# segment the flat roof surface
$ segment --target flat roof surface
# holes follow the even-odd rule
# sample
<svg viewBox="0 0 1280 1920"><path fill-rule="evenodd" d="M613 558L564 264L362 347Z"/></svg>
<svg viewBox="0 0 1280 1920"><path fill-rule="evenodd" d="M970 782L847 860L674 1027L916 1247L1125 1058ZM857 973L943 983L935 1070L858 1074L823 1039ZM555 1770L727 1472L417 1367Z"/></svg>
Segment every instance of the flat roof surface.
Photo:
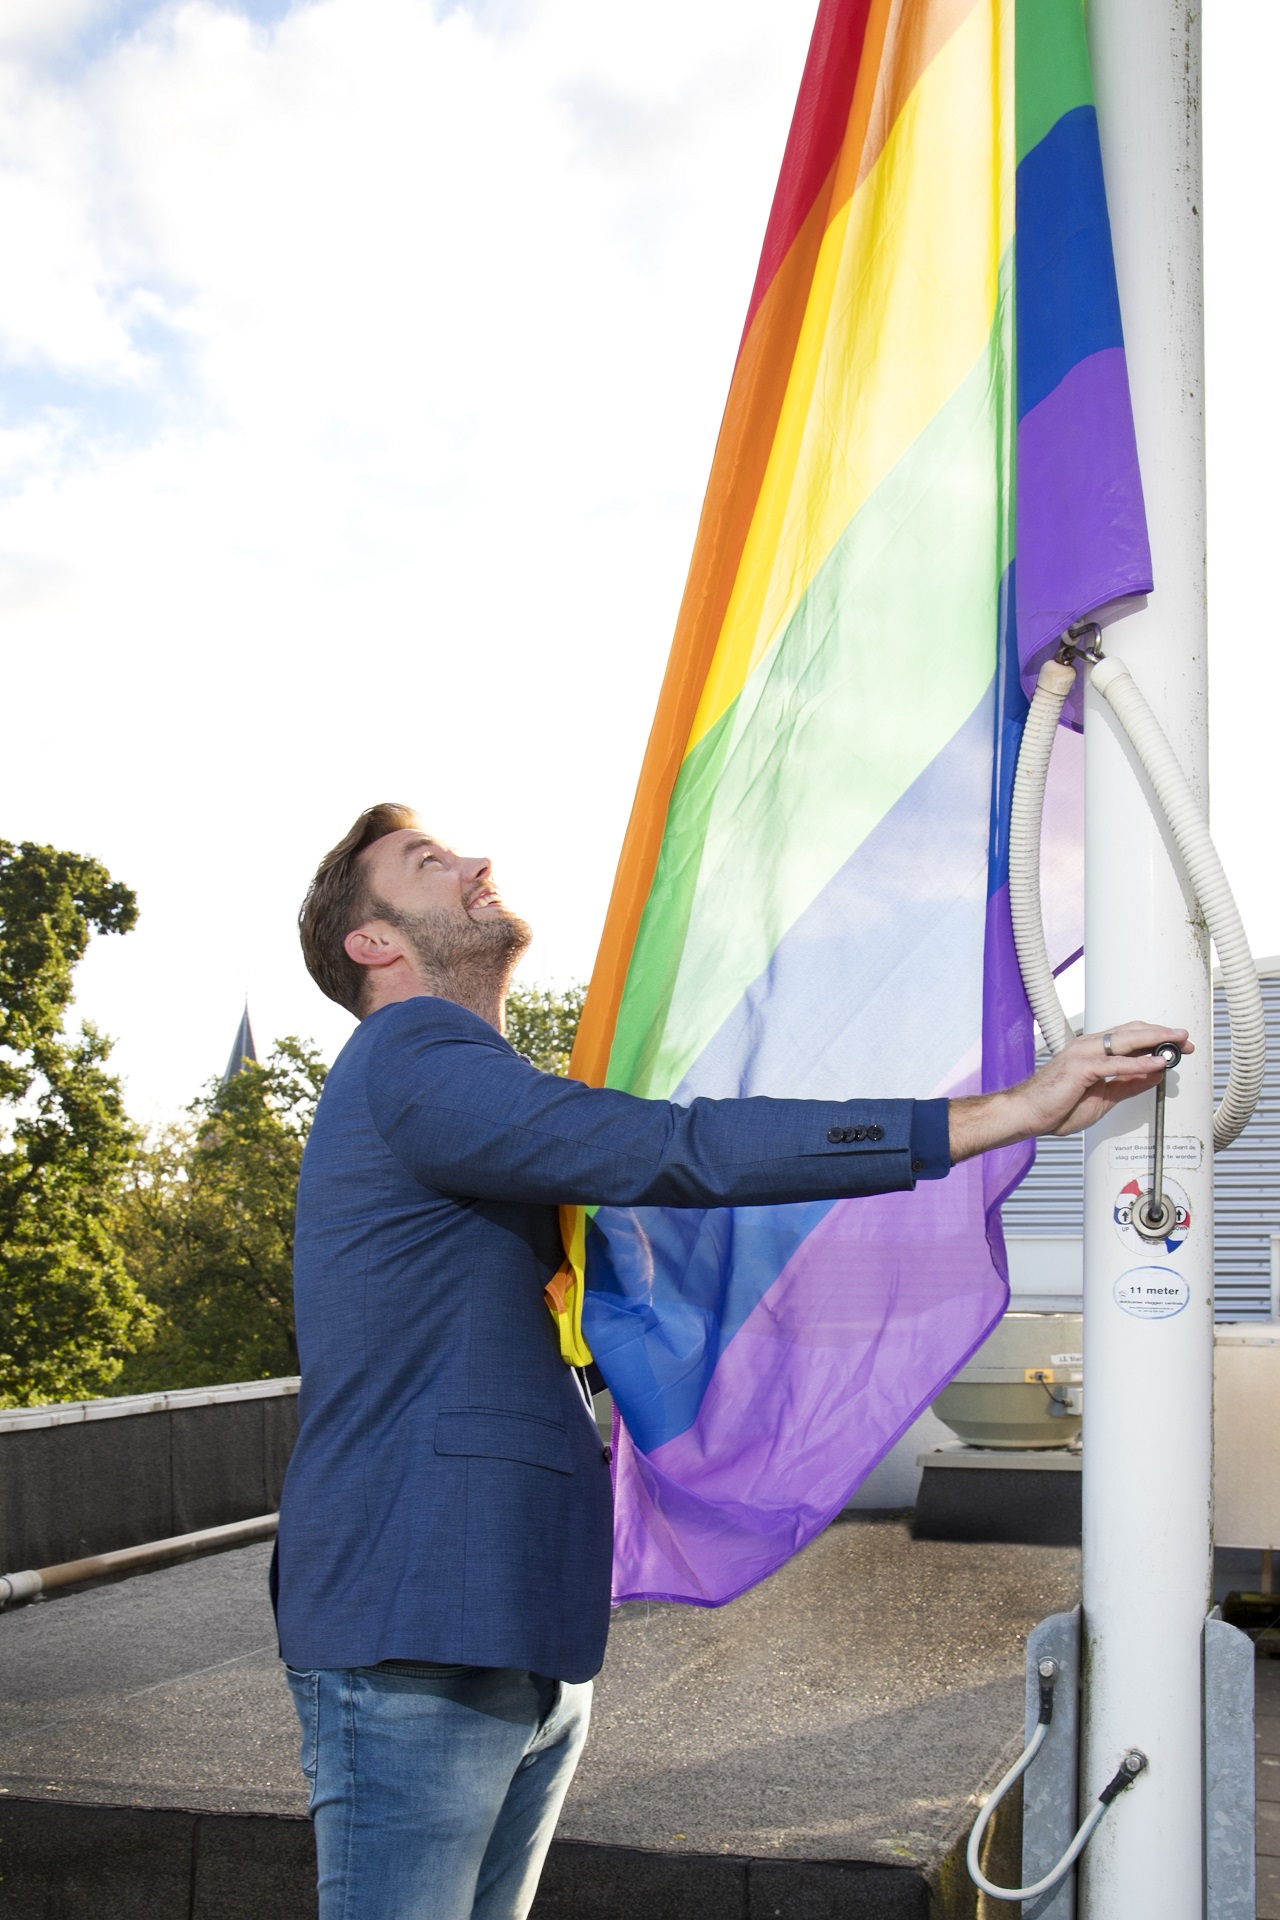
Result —
<svg viewBox="0 0 1280 1920"><path fill-rule="evenodd" d="M1078 1599L1079 1551L1067 1548L913 1541L905 1517L858 1513L840 1519L765 1585L717 1612L638 1602L618 1610L597 1694L592 1735L559 1829L560 1838L652 1850L936 1866L971 1822L975 1799L1021 1746L1024 1638L1034 1622ZM280 1672L266 1583L270 1546L258 1545L32 1604L0 1616L0 1791L21 1799L296 1816L305 1811L293 1710Z"/></svg>

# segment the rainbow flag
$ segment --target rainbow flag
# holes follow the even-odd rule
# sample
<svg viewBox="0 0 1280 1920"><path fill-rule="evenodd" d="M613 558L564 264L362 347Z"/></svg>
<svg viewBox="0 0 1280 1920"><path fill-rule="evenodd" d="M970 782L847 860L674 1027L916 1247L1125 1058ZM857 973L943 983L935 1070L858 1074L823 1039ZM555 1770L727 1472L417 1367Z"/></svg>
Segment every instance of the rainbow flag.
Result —
<svg viewBox="0 0 1280 1920"><path fill-rule="evenodd" d="M1005 1085L1031 1069L1033 1029L1012 950L1005 869L1005 823L1027 692L1041 659L1073 620L1151 588L1150 565L1080 0L822 0L728 399L681 613L573 1060L577 1077L684 1104L696 1096L940 1096ZM582 1326L619 1408L615 1595L720 1604L764 1577L820 1529L989 1332L1008 1302L999 1205L1031 1160L1025 1148L993 1153L913 1192L833 1203L711 1211L599 1208L577 1226L587 1270Z"/></svg>

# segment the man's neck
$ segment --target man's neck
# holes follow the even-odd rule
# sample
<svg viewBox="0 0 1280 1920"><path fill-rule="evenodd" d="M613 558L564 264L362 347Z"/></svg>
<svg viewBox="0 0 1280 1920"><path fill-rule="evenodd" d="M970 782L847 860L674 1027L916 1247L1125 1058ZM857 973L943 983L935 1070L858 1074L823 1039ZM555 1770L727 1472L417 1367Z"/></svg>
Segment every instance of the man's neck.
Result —
<svg viewBox="0 0 1280 1920"><path fill-rule="evenodd" d="M464 1007L491 1025L500 1033L505 1033L505 1007L509 981L509 969L496 980L490 971L464 969L448 973L410 973L406 970L378 976L366 1012L371 1014L384 1006L423 996L439 997Z"/></svg>
<svg viewBox="0 0 1280 1920"><path fill-rule="evenodd" d="M469 978L465 972L426 976L425 992L451 1001L466 1008L495 1028L501 1034L505 1034L505 1008L509 976L505 972L500 980L478 975Z"/></svg>

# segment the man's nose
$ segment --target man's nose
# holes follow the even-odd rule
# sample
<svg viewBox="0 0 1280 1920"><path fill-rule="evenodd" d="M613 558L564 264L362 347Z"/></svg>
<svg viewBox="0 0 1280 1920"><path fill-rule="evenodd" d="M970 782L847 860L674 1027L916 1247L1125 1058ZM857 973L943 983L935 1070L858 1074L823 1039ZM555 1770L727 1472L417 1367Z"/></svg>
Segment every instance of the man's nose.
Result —
<svg viewBox="0 0 1280 1920"><path fill-rule="evenodd" d="M480 881L490 877L492 869L491 860L486 856L464 857L462 864L465 876L468 882Z"/></svg>

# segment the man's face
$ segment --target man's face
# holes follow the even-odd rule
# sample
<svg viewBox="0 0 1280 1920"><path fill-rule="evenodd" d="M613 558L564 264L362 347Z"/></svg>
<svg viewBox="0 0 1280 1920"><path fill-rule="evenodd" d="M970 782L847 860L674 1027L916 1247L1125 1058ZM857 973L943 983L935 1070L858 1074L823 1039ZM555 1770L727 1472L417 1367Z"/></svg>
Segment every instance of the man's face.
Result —
<svg viewBox="0 0 1280 1920"><path fill-rule="evenodd" d="M418 828L404 828L385 835L368 848L362 858L372 894L400 913L413 914L424 911L480 921L506 913L492 878L491 863L485 856L463 856Z"/></svg>
<svg viewBox="0 0 1280 1920"><path fill-rule="evenodd" d="M506 908L492 877L491 863L486 856L464 856L419 828L403 828L375 841L362 856L373 900L373 917L383 919L409 938L420 962L428 972L465 965L511 964L527 946L531 935L526 924Z"/></svg>

